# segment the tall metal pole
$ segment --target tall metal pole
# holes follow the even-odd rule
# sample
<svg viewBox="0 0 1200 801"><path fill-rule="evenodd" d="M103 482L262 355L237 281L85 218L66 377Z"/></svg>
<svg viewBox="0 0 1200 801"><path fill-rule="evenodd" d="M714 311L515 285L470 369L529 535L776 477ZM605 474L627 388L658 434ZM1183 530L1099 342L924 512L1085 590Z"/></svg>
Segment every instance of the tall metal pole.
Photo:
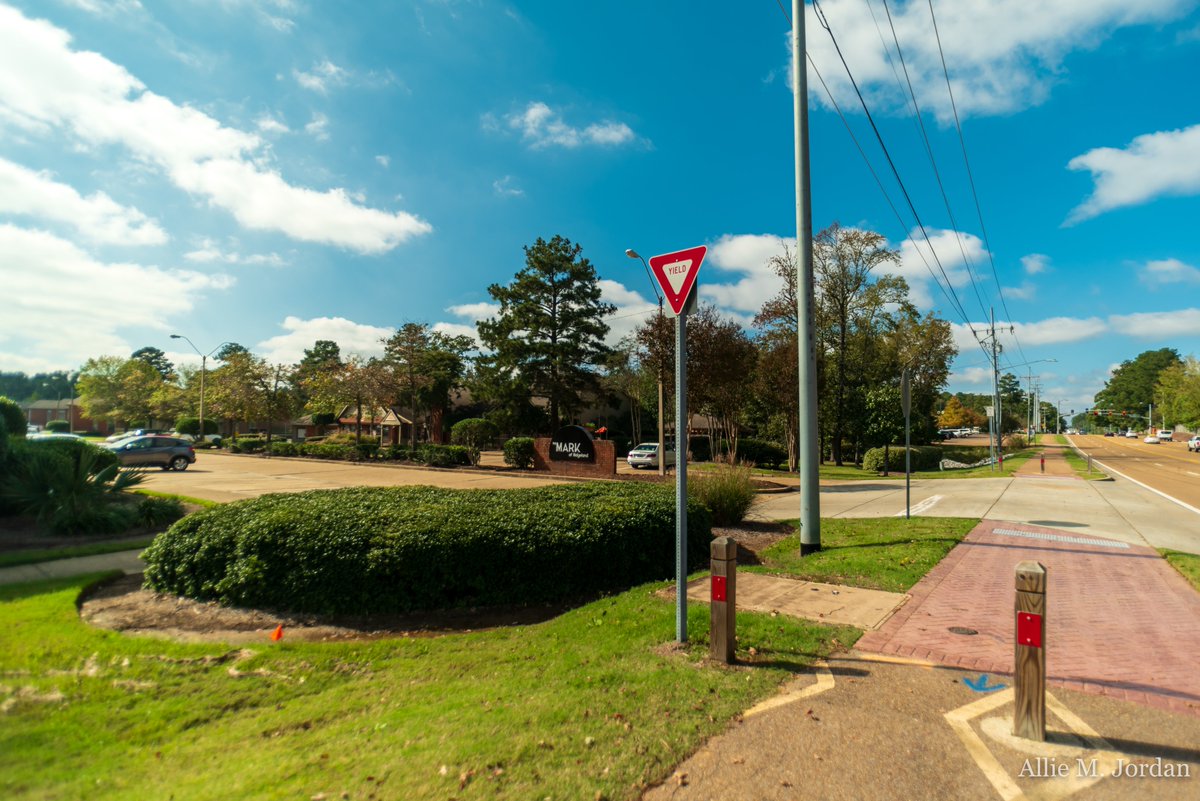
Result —
<svg viewBox="0 0 1200 801"><path fill-rule="evenodd" d="M202 443L207 442L204 426L204 408L205 386L206 362L207 356L202 354L202 366L200 386L199 421L199 436L197 441Z"/></svg>
<svg viewBox="0 0 1200 801"><path fill-rule="evenodd" d="M660 363L658 371L658 385L657 389L658 399L658 445L657 452L658 472L659 476L665 476L666 467L665 462L665 432L664 409L664 389L662 365ZM660 331L663 323L663 315L662 298L659 296L659 325ZM680 450L678 442L676 448L676 459L678 464Z"/></svg>
<svg viewBox="0 0 1200 801"><path fill-rule="evenodd" d="M989 310L990 318L990 331L992 352L993 374L993 410L992 429L994 441L993 470L997 469L997 465L1002 459L1002 418L1000 404L999 373L996 334L993 307Z"/></svg>
<svg viewBox="0 0 1200 801"><path fill-rule="evenodd" d="M676 630L677 642L687 643L687 445L688 441L686 375L686 309L676 317L676 426L675 430L676 444L676 584Z"/></svg>
<svg viewBox="0 0 1200 801"><path fill-rule="evenodd" d="M802 556L820 550L819 467L819 444L817 436L817 409L811 205L809 174L809 137L808 133L805 7L803 0L792 0L792 59L793 63L797 250L798 258L796 282L798 337L799 401L798 416L800 484L800 552Z"/></svg>

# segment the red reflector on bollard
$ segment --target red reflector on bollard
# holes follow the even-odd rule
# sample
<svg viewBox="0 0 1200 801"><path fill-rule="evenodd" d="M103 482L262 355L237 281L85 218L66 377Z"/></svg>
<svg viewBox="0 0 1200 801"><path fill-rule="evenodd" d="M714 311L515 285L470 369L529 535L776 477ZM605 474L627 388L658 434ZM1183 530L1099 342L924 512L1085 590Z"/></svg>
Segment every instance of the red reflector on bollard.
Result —
<svg viewBox="0 0 1200 801"><path fill-rule="evenodd" d="M1038 648L1042 648L1042 617L1036 614L1021 612L1017 613L1017 644Z"/></svg>
<svg viewBox="0 0 1200 801"><path fill-rule="evenodd" d="M711 600L715 602L725 602L727 598L726 593L726 576L712 576Z"/></svg>

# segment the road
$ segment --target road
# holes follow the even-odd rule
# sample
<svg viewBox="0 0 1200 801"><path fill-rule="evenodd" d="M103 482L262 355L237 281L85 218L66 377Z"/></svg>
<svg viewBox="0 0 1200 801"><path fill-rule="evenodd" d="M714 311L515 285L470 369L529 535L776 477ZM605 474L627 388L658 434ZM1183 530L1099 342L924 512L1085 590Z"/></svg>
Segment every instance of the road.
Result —
<svg viewBox="0 0 1200 801"><path fill-rule="evenodd" d="M1080 435L1067 438L1081 451L1092 456L1094 463L1142 484L1196 510L1200 510L1200 453L1188 452L1185 442L1163 442L1159 444L1147 444L1138 439L1092 435Z"/></svg>

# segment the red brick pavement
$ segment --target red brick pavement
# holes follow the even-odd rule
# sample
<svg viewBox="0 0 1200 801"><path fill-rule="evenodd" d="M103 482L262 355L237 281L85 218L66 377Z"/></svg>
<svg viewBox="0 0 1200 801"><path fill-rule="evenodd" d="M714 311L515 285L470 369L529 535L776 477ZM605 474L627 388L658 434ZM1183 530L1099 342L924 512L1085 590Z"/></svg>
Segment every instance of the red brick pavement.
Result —
<svg viewBox="0 0 1200 801"><path fill-rule="evenodd" d="M1014 567L1022 560L1036 560L1046 566L1048 575L1046 635L1047 673L1050 684L1200 716L1200 594L1150 547L1117 548L1012 537L993 533L996 528L1076 537L1072 532L985 519L909 592L912 598L881 629L864 635L855 646L864 651L910 657L991 673L1011 675L1014 657ZM979 634L967 636L950 633L952 625L975 629Z"/></svg>

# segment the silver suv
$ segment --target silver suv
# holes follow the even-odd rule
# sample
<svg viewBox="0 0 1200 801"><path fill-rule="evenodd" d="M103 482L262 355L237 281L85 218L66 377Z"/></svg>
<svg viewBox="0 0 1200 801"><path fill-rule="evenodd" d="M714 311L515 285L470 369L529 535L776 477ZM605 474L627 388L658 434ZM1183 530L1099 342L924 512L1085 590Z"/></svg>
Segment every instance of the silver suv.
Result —
<svg viewBox="0 0 1200 801"><path fill-rule="evenodd" d="M132 467L141 467L158 466L165 470L186 470L190 464L195 462L195 452L191 444L181 439L159 435L148 435L129 438L112 443L106 446L115 453L123 466Z"/></svg>
<svg viewBox="0 0 1200 801"><path fill-rule="evenodd" d="M1200 452L1200 436L1193 436L1188 440L1187 445L1189 451L1195 451Z"/></svg>

